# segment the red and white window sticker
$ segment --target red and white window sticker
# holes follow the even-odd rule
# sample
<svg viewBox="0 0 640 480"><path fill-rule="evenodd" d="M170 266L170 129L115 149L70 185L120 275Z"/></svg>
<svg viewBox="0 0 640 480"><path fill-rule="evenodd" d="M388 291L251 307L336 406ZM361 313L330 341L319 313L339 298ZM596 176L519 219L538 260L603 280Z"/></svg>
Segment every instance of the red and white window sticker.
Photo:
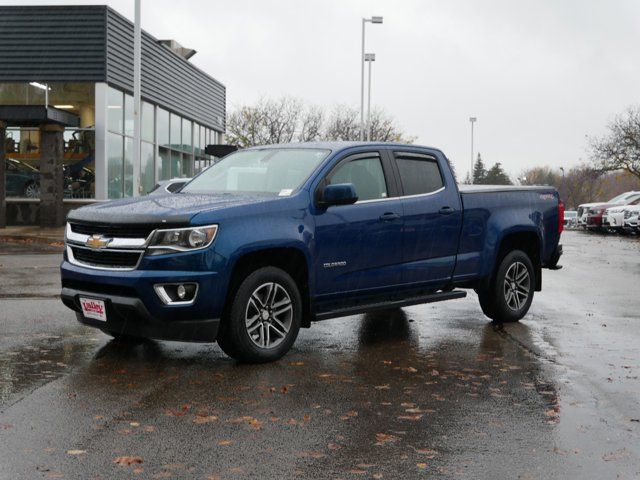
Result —
<svg viewBox="0 0 640 480"><path fill-rule="evenodd" d="M82 310L82 312L85 317L102 321L107 321L106 313L105 302L102 300L91 299L85 298L80 298L80 302Z"/></svg>

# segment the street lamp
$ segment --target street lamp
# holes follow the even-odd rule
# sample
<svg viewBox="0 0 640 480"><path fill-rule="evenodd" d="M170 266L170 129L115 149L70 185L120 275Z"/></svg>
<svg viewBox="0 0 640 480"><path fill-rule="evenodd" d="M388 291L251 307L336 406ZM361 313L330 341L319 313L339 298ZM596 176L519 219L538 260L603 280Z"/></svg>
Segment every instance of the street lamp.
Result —
<svg viewBox="0 0 640 480"><path fill-rule="evenodd" d="M371 78L372 64L376 59L374 53L365 53L365 62L368 62L368 93L367 116L367 141L371 141Z"/></svg>
<svg viewBox="0 0 640 480"><path fill-rule="evenodd" d="M370 18L362 18L362 52L361 59L361 97L360 120L360 141L364 140L364 131L365 127L364 122L364 87L365 65L365 26L367 22L374 24L383 24L383 16L373 16Z"/></svg>
<svg viewBox="0 0 640 480"><path fill-rule="evenodd" d="M564 167L560 167L560 171L562 172L562 176L561 193L561 199L565 198L565 171Z"/></svg>
<svg viewBox="0 0 640 480"><path fill-rule="evenodd" d="M477 118L475 117L470 117L469 119L471 126L471 161L470 180L472 184L473 182L473 178L474 156L474 124L477 120Z"/></svg>

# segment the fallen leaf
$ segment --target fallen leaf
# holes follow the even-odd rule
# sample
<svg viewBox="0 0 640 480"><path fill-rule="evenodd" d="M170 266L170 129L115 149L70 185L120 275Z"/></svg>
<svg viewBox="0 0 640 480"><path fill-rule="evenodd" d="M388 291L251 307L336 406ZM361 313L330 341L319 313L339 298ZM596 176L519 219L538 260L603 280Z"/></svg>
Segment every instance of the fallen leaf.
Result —
<svg viewBox="0 0 640 480"><path fill-rule="evenodd" d="M210 423L214 422L218 420L218 417L214 415L207 415L197 414L193 421L193 423L198 424L203 424Z"/></svg>
<svg viewBox="0 0 640 480"><path fill-rule="evenodd" d="M217 442L218 447L219 446L225 446L230 445L234 442L230 440L221 440Z"/></svg>
<svg viewBox="0 0 640 480"><path fill-rule="evenodd" d="M66 453L69 455L81 455L86 453L86 450L72 449L73 450L68 450Z"/></svg>
<svg viewBox="0 0 640 480"><path fill-rule="evenodd" d="M423 416L422 414L416 414L414 415L403 415L396 417L400 420L403 420L416 421L420 420Z"/></svg>
<svg viewBox="0 0 640 480"><path fill-rule="evenodd" d="M189 411L190 407L190 405L186 404L177 409L168 409L165 411L165 415L169 416L178 417L184 416Z"/></svg>
<svg viewBox="0 0 640 480"><path fill-rule="evenodd" d="M113 460L113 464L114 463L121 466L130 466L135 464L139 464L143 463L143 459L141 457L135 456L119 456L121 457L117 457Z"/></svg>
<svg viewBox="0 0 640 480"><path fill-rule="evenodd" d="M425 455L427 459L431 459L433 458L439 454L440 453L435 450L426 448L422 449L415 449L414 447L415 452L421 455Z"/></svg>
<svg viewBox="0 0 640 480"><path fill-rule="evenodd" d="M416 465L418 468L423 470L427 468L427 464L425 463L417 463Z"/></svg>
<svg viewBox="0 0 640 480"><path fill-rule="evenodd" d="M388 443L392 443L398 440L400 438L398 437L393 435L381 433L377 433L376 436L376 441L375 445L379 446L383 446Z"/></svg>
<svg viewBox="0 0 640 480"><path fill-rule="evenodd" d="M617 451L613 452L611 452L606 454L602 457L604 461L608 461L617 460L627 457L630 453L625 449L627 448L623 448Z"/></svg>

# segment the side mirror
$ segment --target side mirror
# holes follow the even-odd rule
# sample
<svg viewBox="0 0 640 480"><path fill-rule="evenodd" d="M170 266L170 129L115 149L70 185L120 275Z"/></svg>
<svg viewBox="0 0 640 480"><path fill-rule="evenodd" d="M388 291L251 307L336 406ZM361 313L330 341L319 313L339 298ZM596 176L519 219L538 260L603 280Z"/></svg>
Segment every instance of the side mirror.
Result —
<svg viewBox="0 0 640 480"><path fill-rule="evenodd" d="M325 187L322 193L321 202L323 206L342 205L354 204L358 199L358 197L354 185L351 183L344 183L342 184L330 184Z"/></svg>

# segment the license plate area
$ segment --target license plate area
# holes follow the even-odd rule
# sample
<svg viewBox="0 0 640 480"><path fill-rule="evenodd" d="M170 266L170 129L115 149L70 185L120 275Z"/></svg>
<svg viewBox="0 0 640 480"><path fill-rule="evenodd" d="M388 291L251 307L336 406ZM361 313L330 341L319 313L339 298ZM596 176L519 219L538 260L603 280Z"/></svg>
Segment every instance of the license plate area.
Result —
<svg viewBox="0 0 640 480"><path fill-rule="evenodd" d="M80 297L79 299L82 311L84 317L100 321L106 322L107 318L105 301L98 299L84 297Z"/></svg>

